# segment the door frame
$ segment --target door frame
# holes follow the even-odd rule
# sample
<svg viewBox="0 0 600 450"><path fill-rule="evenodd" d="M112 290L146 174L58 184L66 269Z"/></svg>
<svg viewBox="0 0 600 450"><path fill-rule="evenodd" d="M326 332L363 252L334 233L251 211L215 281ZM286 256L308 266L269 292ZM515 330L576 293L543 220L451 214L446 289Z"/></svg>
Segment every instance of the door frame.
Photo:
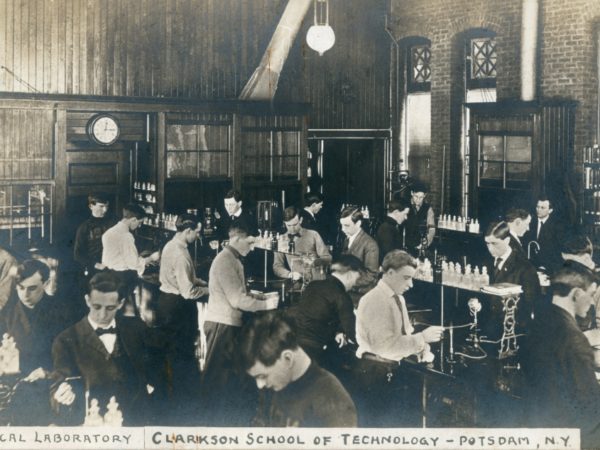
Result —
<svg viewBox="0 0 600 450"><path fill-rule="evenodd" d="M377 209L381 208L385 208L386 203L391 199L392 193L393 157L392 154L392 129L311 129L309 128L307 132L307 139L310 141L318 141L319 155L321 159L318 163L319 175L323 177L323 154L325 141L340 140L377 140L382 141L384 154L383 157L383 168L384 172L381 178L383 185L383 197L377 200L378 205L374 205Z"/></svg>

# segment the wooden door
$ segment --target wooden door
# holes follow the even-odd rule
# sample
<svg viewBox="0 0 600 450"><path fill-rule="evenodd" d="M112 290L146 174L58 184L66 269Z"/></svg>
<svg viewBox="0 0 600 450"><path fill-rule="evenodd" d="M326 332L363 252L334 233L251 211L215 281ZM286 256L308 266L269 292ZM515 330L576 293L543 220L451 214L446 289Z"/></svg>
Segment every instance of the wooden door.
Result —
<svg viewBox="0 0 600 450"><path fill-rule="evenodd" d="M132 164L137 141L145 142L145 115L130 113L110 113L118 119L121 130L119 138L113 145L103 146L90 141L86 132L86 125L96 112L67 111L66 165L66 218L64 232L67 236L73 236L78 224L90 216L86 197L91 193L103 193L111 199L109 213L120 218L122 207L131 200L131 190L134 179Z"/></svg>

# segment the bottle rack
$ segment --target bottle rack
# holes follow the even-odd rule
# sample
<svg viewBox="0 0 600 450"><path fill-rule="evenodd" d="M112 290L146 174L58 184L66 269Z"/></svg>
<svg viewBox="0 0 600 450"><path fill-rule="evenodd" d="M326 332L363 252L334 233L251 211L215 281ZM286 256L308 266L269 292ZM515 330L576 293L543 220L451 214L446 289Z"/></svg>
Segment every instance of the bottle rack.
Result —
<svg viewBox="0 0 600 450"><path fill-rule="evenodd" d="M135 181L133 188L133 201L141 206L148 215L154 216L158 213L156 204L157 202L156 195L157 193L155 184L149 182Z"/></svg>
<svg viewBox="0 0 600 450"><path fill-rule="evenodd" d="M600 227L600 149L597 143L596 145L584 147L583 152L583 185L582 204L581 208L582 212L582 224L594 227ZM591 230L592 234L596 234L595 230Z"/></svg>

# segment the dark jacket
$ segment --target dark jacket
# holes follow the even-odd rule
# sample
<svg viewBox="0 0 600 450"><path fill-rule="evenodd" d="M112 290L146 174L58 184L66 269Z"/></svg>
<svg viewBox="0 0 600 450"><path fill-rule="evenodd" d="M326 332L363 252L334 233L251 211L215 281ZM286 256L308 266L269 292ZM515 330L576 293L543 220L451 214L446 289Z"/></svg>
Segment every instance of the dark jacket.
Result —
<svg viewBox="0 0 600 450"><path fill-rule="evenodd" d="M52 346L52 355L57 382L55 388L59 385L61 380L67 377L82 376L86 387L90 392L90 398L98 398L100 406L105 406L112 395L116 396L126 425L142 425L145 421L145 413L148 412L149 396L146 386L148 384L159 390L160 370L158 364L153 364L149 342L149 330L143 322L136 318L123 317L117 318L117 344L114 352L110 355L88 321L88 317L84 318L58 335Z"/></svg>
<svg viewBox="0 0 600 450"><path fill-rule="evenodd" d="M361 229L350 247L347 236L344 242L342 253L352 254L362 261L366 270L362 273L353 290L361 294L363 294L370 290L376 283L379 269L379 247L374 239Z"/></svg>
<svg viewBox="0 0 600 450"><path fill-rule="evenodd" d="M547 220L541 228L539 237L537 237L538 219L536 216L531 222L529 231L524 237L523 242L527 244L532 241L536 241L539 245L540 249L538 253L536 246L532 246L531 260L535 267L544 267L550 275L561 267L562 263L561 250L561 246L565 238L566 226L555 213L551 213Z"/></svg>
<svg viewBox="0 0 600 450"><path fill-rule="evenodd" d="M517 316L521 331L526 330L530 321L531 313L539 304L541 293L541 289L538 276L534 267L522 252L515 251L513 250L503 265L501 270L497 273L492 266L490 273L491 283L501 283L506 282L521 285L523 290L519 304Z"/></svg>
<svg viewBox="0 0 600 450"><path fill-rule="evenodd" d="M298 338L301 345L312 356L317 358L322 354L323 346L332 344L337 332L344 332L348 338L355 341L355 318L352 301L341 281L335 277L331 276L324 280L314 281L307 286L298 302L289 309L289 313L295 319L298 326Z"/></svg>
<svg viewBox="0 0 600 450"><path fill-rule="evenodd" d="M525 345L520 352L523 369L526 379L527 395L525 404L530 408L528 416L531 421L527 426L542 427L581 428L583 448L593 447L597 449L600 444L599 436L600 418L600 387L595 376L592 348L584 335L578 328L575 320L566 310L552 304L541 310L534 321Z"/></svg>
<svg viewBox="0 0 600 450"><path fill-rule="evenodd" d="M387 253L396 249L403 249L403 227L396 222L392 217L386 216L377 230L376 239L379 249L380 263Z"/></svg>
<svg viewBox="0 0 600 450"><path fill-rule="evenodd" d="M421 244L421 238L423 233L427 233L427 219L428 213L431 207L428 203L424 202L418 211L416 210L415 206L411 204L407 218L404 224L406 232L405 243L409 251L414 251L415 248Z"/></svg>
<svg viewBox="0 0 600 450"><path fill-rule="evenodd" d="M512 234L509 234L510 239L509 244L513 251L525 252L524 247L523 249L522 241L517 240ZM526 252L525 255L526 257Z"/></svg>
<svg viewBox="0 0 600 450"><path fill-rule="evenodd" d="M78 226L73 250L75 260L83 268L93 269L95 264L101 262L102 256L102 235L117 222L115 219L110 217L99 218L91 217Z"/></svg>
<svg viewBox="0 0 600 450"><path fill-rule="evenodd" d="M257 235L257 220L255 215L249 210L243 207L239 217L235 217L233 221L226 211L221 212L221 216L217 223L217 234L220 240L225 240L229 239L228 234L229 229L232 224L238 224L244 226L253 235Z"/></svg>
<svg viewBox="0 0 600 450"><path fill-rule="evenodd" d="M51 350L53 341L57 335L73 322L69 320L69 309L55 297L50 297L45 294L34 308L30 309L21 302L15 294L0 312L0 336L7 333L14 338L19 353L20 373L25 376L35 369L41 367L47 370L51 370L52 366Z"/></svg>

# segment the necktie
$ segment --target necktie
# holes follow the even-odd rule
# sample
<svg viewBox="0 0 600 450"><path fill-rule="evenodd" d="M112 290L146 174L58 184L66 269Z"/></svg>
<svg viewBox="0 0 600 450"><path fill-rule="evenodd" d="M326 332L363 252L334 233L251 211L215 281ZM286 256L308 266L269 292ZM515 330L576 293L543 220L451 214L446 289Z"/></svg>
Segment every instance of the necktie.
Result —
<svg viewBox="0 0 600 450"><path fill-rule="evenodd" d="M236 220L236 216L232 215L230 217L231 222L234 222Z"/></svg>
<svg viewBox="0 0 600 450"><path fill-rule="evenodd" d="M413 330L408 314L408 312L405 304L398 295L394 294L393 297L400 311L402 318L402 331L403 335L408 335L412 334Z"/></svg>
<svg viewBox="0 0 600 450"><path fill-rule="evenodd" d="M539 221L538 224L537 234L536 239L540 239L539 238L541 232L542 226L543 228L544 223L543 221Z"/></svg>
<svg viewBox="0 0 600 450"><path fill-rule="evenodd" d="M293 242L294 240L300 236L299 234L295 233L293 234L288 234L288 236L289 240Z"/></svg>
<svg viewBox="0 0 600 450"><path fill-rule="evenodd" d="M116 327L112 327L108 328L97 328L95 331L98 336L101 336L105 334L116 334Z"/></svg>
<svg viewBox="0 0 600 450"><path fill-rule="evenodd" d="M500 272L500 266L503 260L503 259L499 257L495 259L494 268L494 282L498 276L498 275Z"/></svg>

